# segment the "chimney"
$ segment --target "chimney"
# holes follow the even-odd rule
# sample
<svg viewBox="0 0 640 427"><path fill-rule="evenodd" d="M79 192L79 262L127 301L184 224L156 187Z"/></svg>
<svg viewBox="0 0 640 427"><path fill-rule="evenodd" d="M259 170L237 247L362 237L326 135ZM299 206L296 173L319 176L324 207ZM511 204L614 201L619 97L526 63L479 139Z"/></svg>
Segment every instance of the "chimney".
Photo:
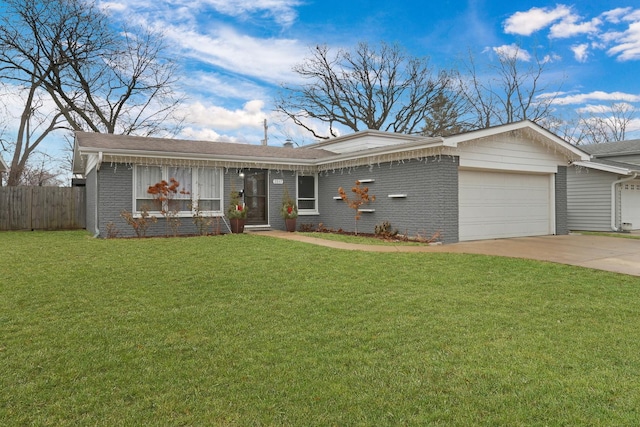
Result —
<svg viewBox="0 0 640 427"><path fill-rule="evenodd" d="M283 147L288 148L293 148L293 143L291 139L286 139L283 145Z"/></svg>

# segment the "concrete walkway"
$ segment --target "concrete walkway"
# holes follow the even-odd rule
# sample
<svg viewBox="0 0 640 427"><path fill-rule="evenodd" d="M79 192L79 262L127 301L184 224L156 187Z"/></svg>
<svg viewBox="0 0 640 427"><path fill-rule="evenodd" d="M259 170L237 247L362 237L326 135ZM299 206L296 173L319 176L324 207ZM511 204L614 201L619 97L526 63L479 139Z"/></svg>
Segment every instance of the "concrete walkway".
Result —
<svg viewBox="0 0 640 427"><path fill-rule="evenodd" d="M632 275L640 276L640 240L588 235L573 234L565 236L544 236L463 242L454 244L422 246L364 245L340 242L306 236L296 233L290 233L274 230L255 233L334 248L348 250L356 250L376 252L435 252L481 254L531 259L566 264Z"/></svg>

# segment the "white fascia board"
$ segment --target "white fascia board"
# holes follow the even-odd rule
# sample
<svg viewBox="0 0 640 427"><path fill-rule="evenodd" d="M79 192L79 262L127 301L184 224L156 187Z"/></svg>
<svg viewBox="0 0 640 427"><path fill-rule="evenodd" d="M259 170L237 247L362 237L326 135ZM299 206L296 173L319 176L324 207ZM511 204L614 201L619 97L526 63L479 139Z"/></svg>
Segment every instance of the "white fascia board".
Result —
<svg viewBox="0 0 640 427"><path fill-rule="evenodd" d="M576 166L608 172L620 175L631 175L634 173L640 173L640 169L638 170L634 170L627 168L619 167L586 161L579 161L571 163Z"/></svg>
<svg viewBox="0 0 640 427"><path fill-rule="evenodd" d="M97 148L84 148L80 150L85 154L103 152L105 157L109 156L114 157L146 158L189 161L197 160L210 161L218 161L234 163L278 164L285 166L311 166L315 164L315 159L292 159L265 157L235 156L191 153L175 153L159 152L144 150L111 150L107 151Z"/></svg>
<svg viewBox="0 0 640 427"><path fill-rule="evenodd" d="M483 161L475 161L462 158L461 157L459 165L460 169L467 170L505 171L503 172L520 173L549 174L554 174L559 170L557 165L550 166L516 165L501 163L494 163Z"/></svg>
<svg viewBox="0 0 640 427"><path fill-rule="evenodd" d="M364 158L414 151L426 149L439 148L443 146L442 138L437 138L435 142L433 137L428 139L400 145L389 146L355 152L350 152L322 158L316 160L316 165L323 165L332 163L359 159Z"/></svg>
<svg viewBox="0 0 640 427"><path fill-rule="evenodd" d="M326 148L332 145L352 140L364 139L368 137L375 137L409 142L415 140L422 140L427 137L422 136L375 130L368 130L360 131L325 140L315 142L302 146L305 148ZM402 145L402 142L398 143Z"/></svg>
<svg viewBox="0 0 640 427"><path fill-rule="evenodd" d="M251 164L270 164L286 166L315 166L369 157L443 147L443 138L421 138L412 142L353 152L344 153L316 159L301 159L262 157L218 155L191 153L172 153L142 150L106 150L99 148L87 147L79 149L79 154L84 156L103 152L104 157L142 158L191 161L196 160Z"/></svg>

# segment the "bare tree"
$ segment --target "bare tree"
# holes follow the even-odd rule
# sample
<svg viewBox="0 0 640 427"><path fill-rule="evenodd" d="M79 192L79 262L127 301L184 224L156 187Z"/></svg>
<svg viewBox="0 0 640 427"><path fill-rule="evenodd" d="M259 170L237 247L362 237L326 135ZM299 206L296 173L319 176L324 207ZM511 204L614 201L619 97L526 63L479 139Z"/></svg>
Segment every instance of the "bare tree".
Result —
<svg viewBox="0 0 640 427"><path fill-rule="evenodd" d="M167 129L176 122L169 119L175 112L181 100L172 90L175 79L175 64L161 57L164 47L162 36L145 31L117 31L110 26L105 15L94 2L82 0L3 0L5 12L0 20L0 78L24 92L24 104L13 149L8 185L16 185L31 154L49 133L60 128L100 132L151 135ZM53 103L55 112L47 112L43 103L45 94Z"/></svg>
<svg viewBox="0 0 640 427"><path fill-rule="evenodd" d="M294 72L306 82L300 85L283 85L284 92L276 101L276 108L317 138L327 139L338 135L336 125L341 125L354 131L369 129L391 131L401 133L420 133L429 106L434 99L447 88L452 79L448 72L433 73L426 58L409 57L398 45L383 44L377 50L362 42L353 51L339 50L333 54L327 46L317 46L311 50L311 55L294 68ZM313 125L314 120L328 125L328 132L317 131Z"/></svg>
<svg viewBox="0 0 640 427"><path fill-rule="evenodd" d="M61 186L64 182L61 177L62 173L59 169L55 169L51 167L51 163L55 161L51 156L44 153L37 152L29 158L29 162L25 165L18 185L31 186Z"/></svg>
<svg viewBox="0 0 640 427"><path fill-rule="evenodd" d="M550 62L548 58L541 59L536 56L532 57L517 48L513 50L497 50L497 64L489 65L487 74L478 71L474 58L470 54L468 60L463 63L464 73L460 74L460 84L461 92L468 104L474 128L485 128L496 125L510 123L522 120L530 120L538 123L550 119L553 114L552 106L555 99L555 93L559 93L559 86L551 90L551 83L544 80L545 73ZM482 78L483 74L490 77Z"/></svg>
<svg viewBox="0 0 640 427"><path fill-rule="evenodd" d="M631 104L624 102L617 102L607 106L599 106L586 108L581 110L578 125L583 136L580 142L587 143L598 143L620 141L625 140L628 126L637 115L637 109Z"/></svg>

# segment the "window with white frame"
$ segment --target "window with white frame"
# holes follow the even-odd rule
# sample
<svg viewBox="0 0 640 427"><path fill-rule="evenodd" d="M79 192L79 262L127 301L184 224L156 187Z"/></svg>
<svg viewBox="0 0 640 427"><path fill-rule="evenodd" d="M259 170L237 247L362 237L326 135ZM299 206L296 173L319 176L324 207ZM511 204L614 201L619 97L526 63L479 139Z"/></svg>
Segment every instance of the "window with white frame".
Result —
<svg viewBox="0 0 640 427"><path fill-rule="evenodd" d="M299 174L297 178L297 201L299 214L318 214L317 199L317 175L305 175Z"/></svg>
<svg viewBox="0 0 640 427"><path fill-rule="evenodd" d="M197 191L195 200L199 205L199 209L204 212L210 212L221 211L221 200L222 186L221 171L216 168L197 168Z"/></svg>
<svg viewBox="0 0 640 427"><path fill-rule="evenodd" d="M202 167L198 168L166 166L145 166L139 165L135 167L134 182L134 191L135 211L140 212L143 206L147 206L148 211L157 212L161 210L161 206L154 200L153 195L148 193L148 188L163 180L170 182L171 178L175 179L179 184L177 191L172 197L171 206L165 206L165 209L175 210L182 214L191 215L194 207L198 202L201 212L213 214L221 212L222 195L222 171L218 168Z"/></svg>

